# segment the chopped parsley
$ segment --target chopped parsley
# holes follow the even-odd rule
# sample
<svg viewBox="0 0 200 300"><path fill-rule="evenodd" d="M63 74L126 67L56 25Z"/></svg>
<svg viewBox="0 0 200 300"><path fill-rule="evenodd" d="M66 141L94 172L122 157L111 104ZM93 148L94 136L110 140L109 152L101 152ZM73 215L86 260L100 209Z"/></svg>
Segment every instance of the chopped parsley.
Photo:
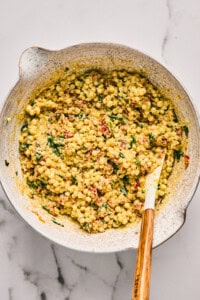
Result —
<svg viewBox="0 0 200 300"><path fill-rule="evenodd" d="M57 122L58 120L59 122L59 120L61 116L60 112L59 114L58 112L55 117Z"/></svg>
<svg viewBox="0 0 200 300"><path fill-rule="evenodd" d="M117 174L117 172L119 169L119 167L114 163L116 162L114 162L110 159L109 158L108 163L112 165L113 169L113 174Z"/></svg>
<svg viewBox="0 0 200 300"><path fill-rule="evenodd" d="M92 202L88 205L91 207L95 209L96 211L98 208L98 206L93 202Z"/></svg>
<svg viewBox="0 0 200 300"><path fill-rule="evenodd" d="M23 152L24 151L28 149L29 147L29 146L33 145L27 142L23 144L20 144L19 146L19 150Z"/></svg>
<svg viewBox="0 0 200 300"><path fill-rule="evenodd" d="M132 148L135 143L136 145L136 140L134 136L131 136L131 140L129 149L131 149Z"/></svg>
<svg viewBox="0 0 200 300"><path fill-rule="evenodd" d="M48 135L47 144L49 147L53 149L53 153L58 156L61 156L61 153L59 147L63 146L64 144L64 137L61 137L55 138L51 135Z"/></svg>
<svg viewBox="0 0 200 300"><path fill-rule="evenodd" d="M122 180L124 184L124 185L129 184L130 177L128 176L130 175L125 175L122 179Z"/></svg>
<svg viewBox="0 0 200 300"><path fill-rule="evenodd" d="M122 186L120 189L121 193L125 196L126 196L128 192L125 186Z"/></svg>
<svg viewBox="0 0 200 300"><path fill-rule="evenodd" d="M119 157L121 158L125 158L124 154L121 152L119 152Z"/></svg>
<svg viewBox="0 0 200 300"><path fill-rule="evenodd" d="M41 207L48 212L49 214L50 212L49 208L44 205Z"/></svg>
<svg viewBox="0 0 200 300"><path fill-rule="evenodd" d="M38 187L45 188L47 184L41 179L37 179L36 182L38 186Z"/></svg>
<svg viewBox="0 0 200 300"><path fill-rule="evenodd" d="M120 121L124 121L124 118L122 117L120 117L116 115L109 115L110 120L113 122L117 120Z"/></svg>
<svg viewBox="0 0 200 300"><path fill-rule="evenodd" d="M36 151L35 156L36 161L38 164L43 157L42 154L41 154L37 152Z"/></svg>
<svg viewBox="0 0 200 300"><path fill-rule="evenodd" d="M150 132L149 137L150 145L153 146L154 146L155 142L155 136L151 133Z"/></svg>
<svg viewBox="0 0 200 300"><path fill-rule="evenodd" d="M72 175L71 178L73 186L74 185L78 185L78 182L76 177Z"/></svg>
<svg viewBox="0 0 200 300"><path fill-rule="evenodd" d="M81 227L85 229L90 233L91 233L91 228L92 230L91 226L92 225L87 222L84 222Z"/></svg>
<svg viewBox="0 0 200 300"><path fill-rule="evenodd" d="M74 118L75 117L79 119L87 119L88 118L85 114L81 113L77 114L74 114Z"/></svg>
<svg viewBox="0 0 200 300"><path fill-rule="evenodd" d="M172 110L173 112L173 120L175 123L179 123L177 122L179 121L176 113L174 109Z"/></svg>
<svg viewBox="0 0 200 300"><path fill-rule="evenodd" d="M99 94L98 97L98 101L99 103L103 103L103 100L105 96L103 94Z"/></svg>
<svg viewBox="0 0 200 300"><path fill-rule="evenodd" d="M37 189L38 187L35 183L27 179L27 185L32 189Z"/></svg>
<svg viewBox="0 0 200 300"><path fill-rule="evenodd" d="M187 138L189 134L189 130L188 126L184 125L185 126L182 126L183 131L184 130L186 136Z"/></svg>
<svg viewBox="0 0 200 300"><path fill-rule="evenodd" d="M178 149L180 150L174 150L174 159L178 161L180 160L180 158L185 154L181 151L183 150Z"/></svg>
<svg viewBox="0 0 200 300"><path fill-rule="evenodd" d="M106 202L104 203L99 207L102 208L107 208L108 206L108 204Z"/></svg>
<svg viewBox="0 0 200 300"><path fill-rule="evenodd" d="M51 219L53 220L51 221L57 225L62 226L60 227L64 227L64 225L60 223L55 219Z"/></svg>
<svg viewBox="0 0 200 300"><path fill-rule="evenodd" d="M21 128L21 132L22 132L26 129L28 128L28 123L24 123Z"/></svg>

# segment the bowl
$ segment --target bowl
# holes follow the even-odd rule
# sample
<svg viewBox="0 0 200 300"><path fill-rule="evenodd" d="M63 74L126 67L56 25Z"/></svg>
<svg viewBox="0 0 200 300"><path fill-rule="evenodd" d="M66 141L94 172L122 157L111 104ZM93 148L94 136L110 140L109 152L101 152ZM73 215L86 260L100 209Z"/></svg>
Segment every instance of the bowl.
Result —
<svg viewBox="0 0 200 300"><path fill-rule="evenodd" d="M81 70L91 68L101 68L105 70L118 69L135 70L142 73L168 97L172 99L180 118L188 123L189 130L188 153L190 157L190 163L187 169L178 163L170 179L170 193L165 203L156 214L153 247L158 246L177 232L184 223L186 215L186 209L195 192L199 180L200 168L200 134L198 116L189 96L177 79L162 65L147 55L128 47L116 44L106 43L89 43L72 46L58 51L52 51L36 47L32 47L24 51L19 61L19 79L7 98L1 113L0 122L1 137L0 142L0 180L7 197L21 217L35 230L47 238L59 244L72 249L91 252L111 252L129 249L134 249L138 247L140 224L133 224L121 229L110 229L103 233L91 234L82 231L77 224L71 221L66 217L60 217L64 227L58 226L52 222L50 215L37 205L36 201L30 199L21 192L19 183L22 177L19 160L18 141L21 126L20 113L31 93L41 87L46 83L53 80L57 71L66 67Z"/></svg>

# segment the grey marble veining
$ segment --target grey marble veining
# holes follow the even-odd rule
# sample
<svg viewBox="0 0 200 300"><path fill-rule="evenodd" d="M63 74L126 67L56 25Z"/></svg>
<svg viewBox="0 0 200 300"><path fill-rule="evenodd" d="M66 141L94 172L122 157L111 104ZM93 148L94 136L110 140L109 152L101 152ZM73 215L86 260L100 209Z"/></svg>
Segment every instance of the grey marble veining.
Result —
<svg viewBox="0 0 200 300"><path fill-rule="evenodd" d="M182 80L192 96L195 104L200 111L199 89L200 67L200 2L195 0L190 1L184 0L157 0L91 1L69 0L29 1L21 0L15 1L9 0L0 2L0 83L0 102L1 108L7 93L16 80L18 71L17 66L19 55L25 48L35 45L55 49L59 49L76 43L97 41L122 43L148 53L162 62ZM31 229L15 212L6 198L2 190L0 192L0 299L5 300L125 300L131 299L131 293L136 252L131 251L109 254L96 254L83 253L66 249L50 242ZM187 221L182 230L165 244L153 251L153 262L151 299L156 300L200 300L199 280L200 276L200 236L199 232L200 224L200 205L199 200L200 190L199 188L188 210Z"/></svg>

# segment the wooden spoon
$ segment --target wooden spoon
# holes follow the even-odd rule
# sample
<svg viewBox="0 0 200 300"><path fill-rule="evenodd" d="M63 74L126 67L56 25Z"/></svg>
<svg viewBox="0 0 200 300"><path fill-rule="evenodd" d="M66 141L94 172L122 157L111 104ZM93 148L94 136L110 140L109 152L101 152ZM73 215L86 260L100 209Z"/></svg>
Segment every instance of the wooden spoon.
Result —
<svg viewBox="0 0 200 300"><path fill-rule="evenodd" d="M145 201L142 219L139 244L137 255L136 263L136 267L134 279L134 284L132 296L132 300L149 300L150 286L151 265L152 249L153 236L154 220L154 216L155 200L158 183L163 165L165 156L164 153L162 157L161 157L159 166L151 173L147 176L146 180L145 191Z"/></svg>

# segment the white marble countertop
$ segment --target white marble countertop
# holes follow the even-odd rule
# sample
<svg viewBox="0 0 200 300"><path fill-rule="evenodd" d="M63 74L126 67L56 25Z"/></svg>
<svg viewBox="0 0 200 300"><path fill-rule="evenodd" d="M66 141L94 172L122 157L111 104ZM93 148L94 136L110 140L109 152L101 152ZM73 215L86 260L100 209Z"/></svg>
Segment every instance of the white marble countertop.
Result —
<svg viewBox="0 0 200 300"><path fill-rule="evenodd" d="M195 104L200 111L199 88L200 68L200 1L196 0L101 0L97 1L89 0L46 0L42 1L8 0L0 2L0 105L2 106L6 96L18 77L18 58L25 48L35 45L52 49L60 49L73 44L96 41L115 42L128 45L150 54L173 71L184 84L192 97ZM129 251L121 253L96 255L77 252L63 248L52 243L39 235L28 226L16 215L2 191L0 193L0 299L5 300L103 300L127 300L131 299L132 280L135 263L135 252ZM151 300L200 300L200 236L199 232L200 224L200 189L198 189L188 210L186 225L175 236L163 245L153 251L153 266L151 296Z"/></svg>

